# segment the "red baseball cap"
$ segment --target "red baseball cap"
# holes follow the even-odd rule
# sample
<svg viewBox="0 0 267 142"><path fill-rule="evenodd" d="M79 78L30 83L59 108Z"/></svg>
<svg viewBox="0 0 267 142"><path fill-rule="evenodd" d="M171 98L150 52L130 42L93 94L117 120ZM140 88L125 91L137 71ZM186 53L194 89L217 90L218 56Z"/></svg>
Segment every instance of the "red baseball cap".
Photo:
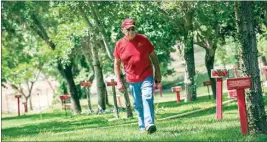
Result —
<svg viewBox="0 0 267 142"><path fill-rule="evenodd" d="M129 18L128 18L124 20L121 25L122 28L126 28L135 27L135 23L133 19Z"/></svg>

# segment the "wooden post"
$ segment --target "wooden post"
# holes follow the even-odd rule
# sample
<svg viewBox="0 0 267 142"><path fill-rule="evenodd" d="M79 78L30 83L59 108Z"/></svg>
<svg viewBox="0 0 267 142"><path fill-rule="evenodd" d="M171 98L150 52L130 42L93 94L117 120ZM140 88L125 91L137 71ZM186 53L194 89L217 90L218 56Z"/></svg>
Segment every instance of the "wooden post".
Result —
<svg viewBox="0 0 267 142"><path fill-rule="evenodd" d="M72 106L68 104L67 106L66 101L68 99L69 99L70 96L67 94L63 94L65 95L61 95L60 98L62 102L62 107L64 107L66 117L67 115L67 107L69 108Z"/></svg>
<svg viewBox="0 0 267 142"><path fill-rule="evenodd" d="M177 103L180 103L180 91L182 91L182 87L180 86L175 86L177 87L172 87L171 90L172 92L176 92L176 95Z"/></svg>
<svg viewBox="0 0 267 142"><path fill-rule="evenodd" d="M113 80L115 79L111 79L111 82L107 82L107 86L112 86L113 97L114 103L114 111L115 109L114 113L116 118L119 118L119 114L117 102L116 93L115 87L117 84L118 83Z"/></svg>
<svg viewBox="0 0 267 142"><path fill-rule="evenodd" d="M248 132L248 123L247 119L246 106L245 100L244 89L237 89L238 105L239 115L240 119L241 131L243 134L247 134Z"/></svg>
<svg viewBox="0 0 267 142"><path fill-rule="evenodd" d="M238 107L240 119L241 130L242 134L248 134L248 127L247 114L246 109L245 96L244 89L249 88L251 88L251 78L249 77L244 77L242 78L236 78L228 79L227 82L227 86L228 90L231 90L236 89L238 103Z"/></svg>
<svg viewBox="0 0 267 142"><path fill-rule="evenodd" d="M209 99L211 99L209 88L210 84L211 86L211 81L204 81L203 84L203 86L207 86L208 91Z"/></svg>
<svg viewBox="0 0 267 142"><path fill-rule="evenodd" d="M87 96L86 94L87 98L88 105L88 109L91 113L92 109L91 106L90 93L90 87L92 86L92 82L81 82L81 86L88 88L87 89Z"/></svg>
<svg viewBox="0 0 267 142"><path fill-rule="evenodd" d="M233 99L237 100L235 99L237 99L237 95L236 90L228 90L228 98Z"/></svg>
<svg viewBox="0 0 267 142"><path fill-rule="evenodd" d="M180 92L178 90L176 93L177 103L181 102L180 101Z"/></svg>
<svg viewBox="0 0 267 142"><path fill-rule="evenodd" d="M17 98L18 110L18 116L20 116L20 101L21 95L15 95L15 98Z"/></svg>
<svg viewBox="0 0 267 142"><path fill-rule="evenodd" d="M216 81L216 116L217 120L221 120L222 118L222 78L217 78Z"/></svg>
<svg viewBox="0 0 267 142"><path fill-rule="evenodd" d="M211 72L211 76L212 78L216 78L216 116L217 120L221 120L222 118L222 91L223 89L222 80L223 82L222 77L224 77L228 76L228 71L225 69L213 69Z"/></svg>

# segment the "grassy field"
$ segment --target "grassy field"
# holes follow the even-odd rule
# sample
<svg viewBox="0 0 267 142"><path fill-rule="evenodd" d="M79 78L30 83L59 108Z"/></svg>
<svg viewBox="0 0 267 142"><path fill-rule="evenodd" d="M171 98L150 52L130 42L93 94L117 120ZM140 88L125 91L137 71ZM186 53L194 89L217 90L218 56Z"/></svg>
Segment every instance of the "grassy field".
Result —
<svg viewBox="0 0 267 142"><path fill-rule="evenodd" d="M240 125L237 104L236 102L229 103L223 106L223 119L219 121L216 118L216 111L214 106L216 102L212 99L209 99L208 96L200 96L197 101L188 103L182 102L178 104L174 101L156 103L156 122L158 130L157 132L151 135L144 133L140 133L137 127L137 118L125 119L125 112L120 112L120 120L110 121L114 117L113 113L97 115L88 115L84 114L75 116L65 115L65 111L57 107L54 107L43 112L42 113L42 119L39 114L29 114L18 117L13 115L2 115L2 141L267 141L267 135L242 135L240 131ZM175 115L202 109L210 107L210 109L173 119L165 120L160 120L160 119ZM264 96L265 102L267 101L267 96ZM227 100L226 94L223 100Z"/></svg>

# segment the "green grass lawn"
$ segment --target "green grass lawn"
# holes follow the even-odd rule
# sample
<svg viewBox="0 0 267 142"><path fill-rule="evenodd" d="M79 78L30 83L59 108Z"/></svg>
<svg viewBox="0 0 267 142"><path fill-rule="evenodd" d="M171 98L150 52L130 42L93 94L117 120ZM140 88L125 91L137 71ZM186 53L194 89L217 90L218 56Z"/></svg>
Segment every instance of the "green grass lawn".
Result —
<svg viewBox="0 0 267 142"><path fill-rule="evenodd" d="M120 112L120 119L115 121L108 121L114 117L114 114L88 115L84 114L70 117L70 113L65 117L65 111L54 107L42 113L42 120L39 114L29 114L18 117L13 115L2 115L2 141L210 141L267 141L267 135L242 135L240 131L240 125L237 105L236 101L223 106L223 119L219 121L216 118L216 111L214 107L210 109L174 119L160 121L156 120L158 131L151 135L144 133L140 133L137 127L137 118L127 119L125 117L125 112ZM156 118L159 119L178 114L182 114L188 112L205 108L215 105L215 101L205 96L201 96L197 101L186 103L182 102L177 104L176 101L163 102L155 104L156 108ZM267 96L264 96L265 102L267 101ZM223 100L227 100L226 94Z"/></svg>

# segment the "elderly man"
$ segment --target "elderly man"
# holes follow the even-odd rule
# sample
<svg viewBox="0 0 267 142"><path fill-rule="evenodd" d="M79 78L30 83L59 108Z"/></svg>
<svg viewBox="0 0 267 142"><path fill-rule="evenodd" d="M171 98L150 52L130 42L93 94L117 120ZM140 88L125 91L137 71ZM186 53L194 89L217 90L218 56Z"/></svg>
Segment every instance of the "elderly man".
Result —
<svg viewBox="0 0 267 142"><path fill-rule="evenodd" d="M125 36L118 41L115 48L114 53L115 58L114 63L114 69L118 84L118 88L121 92L125 91L125 87L122 82L120 76L120 66L122 62L126 76L126 80L129 84L129 87L134 100L134 107L138 116L138 122L140 131L142 132L146 131L150 134L155 132L156 128L154 118L154 106L153 87L154 81L159 84L161 81L161 75L157 56L154 51L154 47L151 43L146 36L136 33L135 30L136 25L133 19L127 18L122 22L121 27L122 32ZM155 71L155 75L153 78L153 70L152 63Z"/></svg>

